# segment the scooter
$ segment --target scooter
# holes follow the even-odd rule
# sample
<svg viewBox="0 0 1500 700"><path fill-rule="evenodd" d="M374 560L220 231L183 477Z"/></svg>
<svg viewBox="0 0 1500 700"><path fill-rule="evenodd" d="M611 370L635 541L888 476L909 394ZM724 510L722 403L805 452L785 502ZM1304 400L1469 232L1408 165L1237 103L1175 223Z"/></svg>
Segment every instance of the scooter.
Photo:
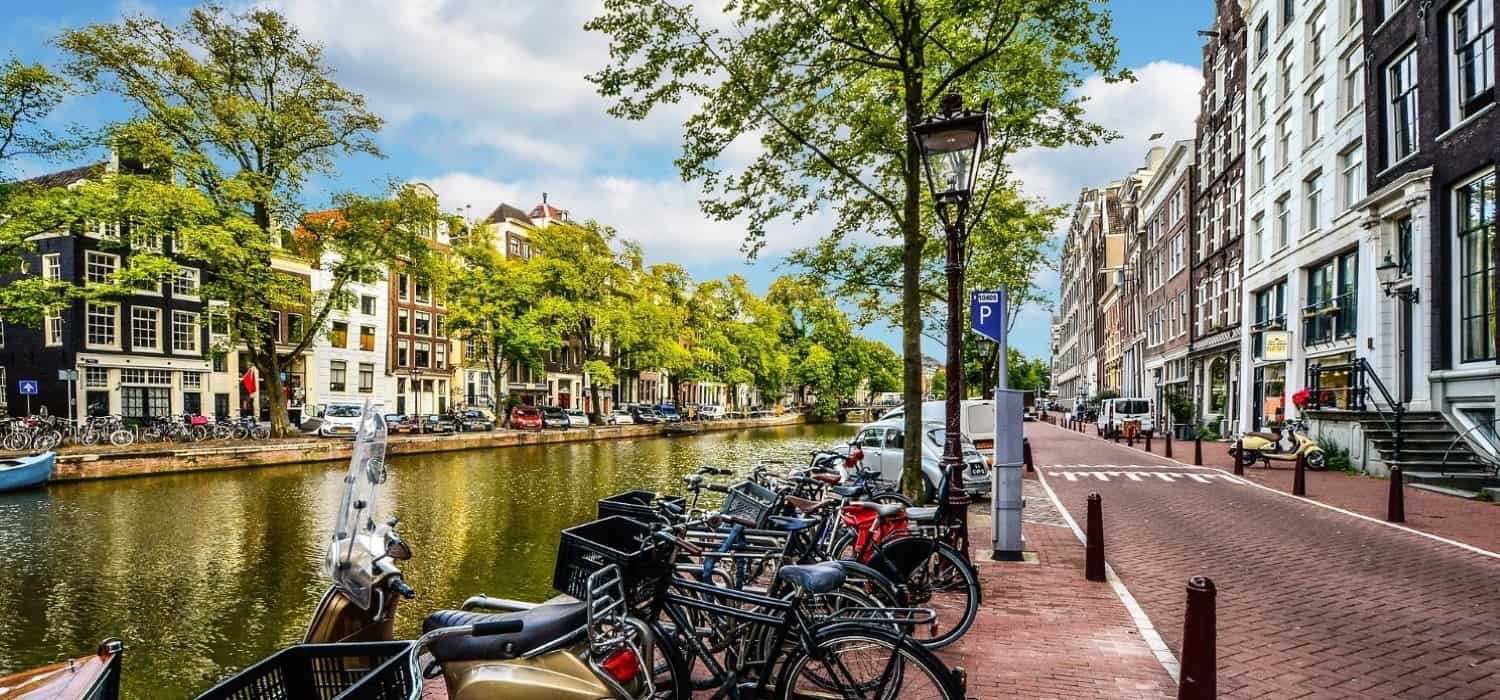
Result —
<svg viewBox="0 0 1500 700"><path fill-rule="evenodd" d="M1230 448L1228 452L1244 466L1252 466L1258 461L1263 461L1268 469L1271 461L1295 462L1299 457L1304 457L1306 468L1321 471L1327 467L1326 455L1317 442L1306 436L1304 423L1294 419L1286 422L1279 433L1259 432L1247 432L1242 435L1240 443L1243 449Z"/></svg>
<svg viewBox="0 0 1500 700"><path fill-rule="evenodd" d="M594 598L595 581L590 581L589 601L559 598L540 604L479 596L468 598L461 609L436 611L425 617L422 636L410 653L412 698L437 696L434 678L440 673L449 700L632 700L688 698L691 691L685 664L675 652L654 642L666 638L658 629L627 614L622 588L611 597ZM367 403L356 436L344 493L324 565L333 582L314 612L303 640L305 644L393 641L394 623L400 602L416 597L396 563L412 557L410 546L396 533L397 518L381 522L377 516L378 492L387 475L384 459L386 429L381 411ZM620 587L617 574L613 584L602 580L598 588ZM425 668L418 667L423 651L431 656Z"/></svg>

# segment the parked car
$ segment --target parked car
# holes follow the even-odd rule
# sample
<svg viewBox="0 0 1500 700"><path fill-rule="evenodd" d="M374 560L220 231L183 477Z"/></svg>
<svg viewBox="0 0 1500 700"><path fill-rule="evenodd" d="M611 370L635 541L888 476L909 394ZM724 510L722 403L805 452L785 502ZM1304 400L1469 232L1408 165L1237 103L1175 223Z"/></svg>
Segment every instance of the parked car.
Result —
<svg viewBox="0 0 1500 700"><path fill-rule="evenodd" d="M663 403L656 406L654 410L660 417L662 421L671 423L680 422L683 418L674 405L669 403Z"/></svg>
<svg viewBox="0 0 1500 700"><path fill-rule="evenodd" d="M322 421L317 430L318 435L324 437L344 437L352 439L357 431L363 412L363 406L359 404L345 403L333 403L319 413L319 417Z"/></svg>
<svg viewBox="0 0 1500 700"><path fill-rule="evenodd" d="M457 424L452 418L446 415L434 414L426 414L421 417L420 424L420 431L429 434L453 434L457 429Z"/></svg>
<svg viewBox="0 0 1500 700"><path fill-rule="evenodd" d="M710 405L706 405L699 407L697 414L698 420L719 420L725 418L725 411L722 406Z"/></svg>
<svg viewBox="0 0 1500 700"><path fill-rule="evenodd" d="M1126 424L1133 421L1138 423L1138 429L1142 435L1149 435L1154 432L1154 400L1147 398L1115 398L1102 401L1095 420L1096 425L1106 438L1119 434L1123 436Z"/></svg>
<svg viewBox="0 0 1500 700"><path fill-rule="evenodd" d="M858 445L864 455L862 462L867 468L878 468L884 480L900 483L904 451L911 442L905 438L904 420L898 418L878 421L865 426L858 432L852 444ZM942 473L940 464L946 435L943 422L924 420L921 440L924 501L931 502L936 498ZM964 462L966 466L963 489L972 497L989 497L991 490L991 472L985 459L966 435L962 440ZM851 445L841 445L833 450L847 457Z"/></svg>
<svg viewBox="0 0 1500 700"><path fill-rule="evenodd" d="M587 428L591 425L585 412L580 409L572 408L574 409L566 409L565 412L568 419L570 428Z"/></svg>
<svg viewBox="0 0 1500 700"><path fill-rule="evenodd" d="M534 406L518 405L511 410L510 417L510 428L518 430L541 430L544 426L542 410Z"/></svg>
<svg viewBox="0 0 1500 700"><path fill-rule="evenodd" d="M556 406L548 406L542 408L542 420L544 428L551 428L566 429L570 427L570 421L564 409Z"/></svg>
<svg viewBox="0 0 1500 700"><path fill-rule="evenodd" d="M960 424L962 432L966 439L972 440L975 447L986 459L993 463L995 442L994 401L989 399L968 399L961 402ZM946 401L924 401L921 406L922 418L924 422L934 421L942 425L946 420ZM901 422L904 418L904 407L896 407L879 418L879 423L890 421Z"/></svg>
<svg viewBox="0 0 1500 700"><path fill-rule="evenodd" d="M621 408L615 408L604 419L607 424L612 425L634 425L635 421L629 410Z"/></svg>
<svg viewBox="0 0 1500 700"><path fill-rule="evenodd" d="M414 429L410 418L404 415L391 413L383 415L387 428L387 432L392 434L410 432Z"/></svg>
<svg viewBox="0 0 1500 700"><path fill-rule="evenodd" d="M494 431L495 424L494 419L483 411L471 409L458 414L457 420L460 430L468 432L477 431Z"/></svg>
<svg viewBox="0 0 1500 700"><path fill-rule="evenodd" d="M643 405L633 406L629 409L635 423L642 424L658 424L663 422L662 418L652 407Z"/></svg>

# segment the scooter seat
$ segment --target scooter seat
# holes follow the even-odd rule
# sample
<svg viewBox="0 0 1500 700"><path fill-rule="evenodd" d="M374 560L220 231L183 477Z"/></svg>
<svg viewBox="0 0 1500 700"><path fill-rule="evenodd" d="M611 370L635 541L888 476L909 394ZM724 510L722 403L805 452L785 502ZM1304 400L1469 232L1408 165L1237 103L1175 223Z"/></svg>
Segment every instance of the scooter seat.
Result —
<svg viewBox="0 0 1500 700"><path fill-rule="evenodd" d="M1281 440L1282 436L1277 435L1273 433L1259 432L1246 432L1245 436L1250 437L1252 436L1262 438L1273 442Z"/></svg>
<svg viewBox="0 0 1500 700"><path fill-rule="evenodd" d="M937 518L938 506L931 506L929 507L910 507L906 509L906 513L908 520L921 523L930 522L935 522Z"/></svg>
<svg viewBox="0 0 1500 700"><path fill-rule="evenodd" d="M827 593L837 589L843 585L845 578L845 572L839 564L832 562L825 562L809 565L783 565L777 572L778 578L813 594Z"/></svg>
<svg viewBox="0 0 1500 700"><path fill-rule="evenodd" d="M430 649L433 658L440 663L465 661L509 659L558 639L583 630L587 622L587 605L582 602L543 605L527 611L500 614L458 610L439 610L428 615L423 622L423 633L440 628L506 620L520 620L524 625L523 629L515 633L478 637L462 636L438 640Z"/></svg>

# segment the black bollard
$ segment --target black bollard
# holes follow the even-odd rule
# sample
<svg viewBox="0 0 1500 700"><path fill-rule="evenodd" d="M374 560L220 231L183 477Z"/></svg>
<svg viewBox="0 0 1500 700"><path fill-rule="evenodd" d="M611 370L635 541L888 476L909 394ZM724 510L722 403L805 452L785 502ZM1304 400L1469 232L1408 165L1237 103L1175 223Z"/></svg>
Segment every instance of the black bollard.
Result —
<svg viewBox="0 0 1500 700"><path fill-rule="evenodd" d="M1305 457L1300 453L1295 461L1294 478L1292 490L1292 495L1297 496L1306 496L1305 469Z"/></svg>
<svg viewBox="0 0 1500 700"><path fill-rule="evenodd" d="M1233 456L1234 461L1233 474L1240 476L1244 475L1243 446L1243 440L1236 440L1236 445Z"/></svg>
<svg viewBox="0 0 1500 700"><path fill-rule="evenodd" d="M1195 436L1194 443L1194 466L1203 466L1202 449L1202 442L1201 435Z"/></svg>
<svg viewBox="0 0 1500 700"><path fill-rule="evenodd" d="M1104 543L1102 521L1102 503L1101 496L1097 493L1091 493L1087 498L1086 547L1086 579L1090 581L1097 581L1101 582L1106 580L1105 570Z"/></svg>
<svg viewBox="0 0 1500 700"><path fill-rule="evenodd" d="M1149 431L1145 437L1145 451L1151 454L1152 450L1152 435Z"/></svg>
<svg viewBox="0 0 1500 700"><path fill-rule="evenodd" d="M1025 465L1028 472L1035 472L1035 469L1032 451L1028 438L1023 438L1023 456Z"/></svg>
<svg viewBox="0 0 1500 700"><path fill-rule="evenodd" d="M1216 587L1210 578L1195 575L1187 584L1187 603L1185 617L1178 700L1213 700L1216 696Z"/></svg>
<svg viewBox="0 0 1500 700"><path fill-rule="evenodd" d="M1132 432L1127 432L1126 437L1127 446L1134 447L1134 440L1135 434Z"/></svg>
<svg viewBox="0 0 1500 700"><path fill-rule="evenodd" d="M1167 458L1173 458L1172 442L1172 433L1170 429L1165 432L1164 456Z"/></svg>
<svg viewBox="0 0 1500 700"><path fill-rule="evenodd" d="M1401 467L1393 465L1390 469L1390 482L1387 521L1398 523L1405 522L1404 505L1404 474Z"/></svg>

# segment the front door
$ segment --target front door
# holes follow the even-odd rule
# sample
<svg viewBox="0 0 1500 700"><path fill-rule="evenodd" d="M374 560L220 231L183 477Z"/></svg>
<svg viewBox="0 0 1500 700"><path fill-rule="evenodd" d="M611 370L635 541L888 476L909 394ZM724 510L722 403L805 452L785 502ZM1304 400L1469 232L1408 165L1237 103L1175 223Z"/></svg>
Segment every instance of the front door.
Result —
<svg viewBox="0 0 1500 700"><path fill-rule="evenodd" d="M1413 390L1413 376L1414 372L1413 359L1413 303L1405 299L1398 299L1399 344L1398 353L1398 400L1404 404L1411 401Z"/></svg>

